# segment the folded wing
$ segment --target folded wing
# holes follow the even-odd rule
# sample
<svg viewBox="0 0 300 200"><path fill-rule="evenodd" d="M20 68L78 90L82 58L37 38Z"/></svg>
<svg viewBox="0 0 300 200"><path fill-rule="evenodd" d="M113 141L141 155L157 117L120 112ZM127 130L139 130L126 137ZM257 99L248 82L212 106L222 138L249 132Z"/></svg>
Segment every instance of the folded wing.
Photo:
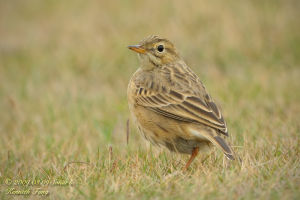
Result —
<svg viewBox="0 0 300 200"><path fill-rule="evenodd" d="M224 135L228 136L226 124L220 111L216 105L209 96L207 93L203 96L187 93L180 91L172 89L163 92L159 92L143 87L138 87L136 91L136 102L137 104L162 115L173 119L187 122L203 124L215 129L219 130Z"/></svg>

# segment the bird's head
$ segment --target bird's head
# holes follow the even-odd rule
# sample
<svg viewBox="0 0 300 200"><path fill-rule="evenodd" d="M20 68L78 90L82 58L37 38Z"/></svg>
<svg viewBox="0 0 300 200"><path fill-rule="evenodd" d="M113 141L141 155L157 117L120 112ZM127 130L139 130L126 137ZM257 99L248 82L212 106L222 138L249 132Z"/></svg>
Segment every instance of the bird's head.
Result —
<svg viewBox="0 0 300 200"><path fill-rule="evenodd" d="M128 46L128 48L138 53L140 60L141 60L142 68L147 69L151 69L172 63L178 60L179 56L174 46L169 40L155 36L151 36L143 40L137 45L132 45Z"/></svg>

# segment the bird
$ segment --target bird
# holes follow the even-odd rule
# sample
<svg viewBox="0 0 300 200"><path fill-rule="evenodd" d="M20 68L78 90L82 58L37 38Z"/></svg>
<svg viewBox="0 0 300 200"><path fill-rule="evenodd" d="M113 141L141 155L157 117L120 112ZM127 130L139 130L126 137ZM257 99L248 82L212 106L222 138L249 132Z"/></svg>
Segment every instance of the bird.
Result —
<svg viewBox="0 0 300 200"><path fill-rule="evenodd" d="M183 169L188 169L191 164L200 151L207 151L213 145L222 150L225 156L231 160L235 160L234 152L225 139L228 135L228 131L227 126L219 107L215 103L207 91L200 79L184 61L179 54L173 43L167 39L155 35L151 35L136 45L131 45L127 48L137 53L140 61L140 66L130 79L127 90L128 105L132 118L138 129L146 139L156 146L165 147L171 151L183 154L190 154L190 157Z"/></svg>

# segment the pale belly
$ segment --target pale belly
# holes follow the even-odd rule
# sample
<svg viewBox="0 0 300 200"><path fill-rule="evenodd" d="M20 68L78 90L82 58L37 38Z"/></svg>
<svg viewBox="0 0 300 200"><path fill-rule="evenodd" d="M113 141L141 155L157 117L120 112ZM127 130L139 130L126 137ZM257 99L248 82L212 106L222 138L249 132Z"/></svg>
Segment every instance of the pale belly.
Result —
<svg viewBox="0 0 300 200"><path fill-rule="evenodd" d="M173 119L165 119L161 117L156 117L157 113L151 113L152 111L143 112L142 115L140 110L135 108L133 105L129 105L132 115L133 121L136 125L140 132L146 140L150 141L153 145L157 146L161 146L165 147L171 151L186 154L191 154L194 148L198 147L200 151L205 151L209 150L212 143L207 140L198 139L187 137L185 136L189 135L183 131L183 129L170 125L175 122L170 123L166 122Z"/></svg>

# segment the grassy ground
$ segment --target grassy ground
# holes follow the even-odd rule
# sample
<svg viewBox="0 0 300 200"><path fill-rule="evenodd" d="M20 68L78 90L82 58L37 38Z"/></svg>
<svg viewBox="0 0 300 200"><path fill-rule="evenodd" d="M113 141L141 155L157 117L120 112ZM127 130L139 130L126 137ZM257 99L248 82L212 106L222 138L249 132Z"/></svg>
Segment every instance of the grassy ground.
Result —
<svg viewBox="0 0 300 200"><path fill-rule="evenodd" d="M86 1L80 0L66 1L14 0L8 1L0 0L0 7L0 176L0 199L44 199L56 199L147 199L300 199L300 140L300 67L299 2L295 0L281 1L174 1ZM235 163L228 163L220 151L213 150L211 154L199 156L186 173L181 170L188 157L171 153L166 150L160 151L146 144L132 125L128 146L126 142L126 121L129 115L126 97L126 87L131 74L139 67L136 55L126 49L127 45L136 43L150 34L157 34L168 38L175 43L185 60L200 77L213 97L221 106L229 128L231 142L243 161L242 165ZM31 190L31 195L7 195L14 188L18 190ZM20 186L20 180L43 181L41 185L33 182L27 186ZM45 198L34 193L39 189L50 192Z"/></svg>

